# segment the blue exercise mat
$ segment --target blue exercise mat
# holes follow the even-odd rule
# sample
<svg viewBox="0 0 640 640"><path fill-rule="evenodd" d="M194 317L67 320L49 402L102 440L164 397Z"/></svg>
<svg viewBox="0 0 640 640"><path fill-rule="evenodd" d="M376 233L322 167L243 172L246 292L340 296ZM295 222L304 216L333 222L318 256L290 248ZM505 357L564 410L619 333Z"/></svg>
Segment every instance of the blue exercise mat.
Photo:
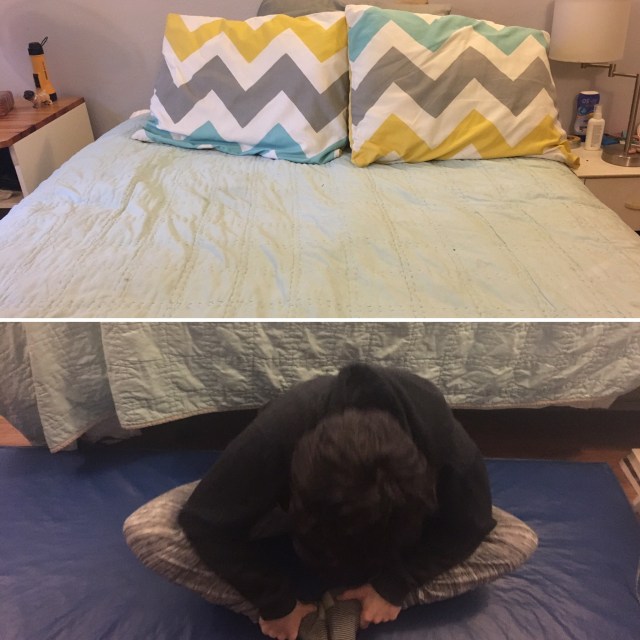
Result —
<svg viewBox="0 0 640 640"><path fill-rule="evenodd" d="M242 616L210 604L180 586L174 586L141 565L126 546L120 529L125 518L146 501L176 486L200 478L217 457L215 451L143 452L104 447L98 450L52 454L43 449L0 448L0 634L1 640L258 640L264 637L257 627ZM637 598L637 571L640 554L640 526L607 465L540 461L490 460L488 464L496 505L517 515L537 531L541 545L527 565L513 574L455 599L407 610L394 622L369 627L358 636L363 640L449 640L467 638L476 640L563 639L624 640L640 637L640 605Z"/></svg>

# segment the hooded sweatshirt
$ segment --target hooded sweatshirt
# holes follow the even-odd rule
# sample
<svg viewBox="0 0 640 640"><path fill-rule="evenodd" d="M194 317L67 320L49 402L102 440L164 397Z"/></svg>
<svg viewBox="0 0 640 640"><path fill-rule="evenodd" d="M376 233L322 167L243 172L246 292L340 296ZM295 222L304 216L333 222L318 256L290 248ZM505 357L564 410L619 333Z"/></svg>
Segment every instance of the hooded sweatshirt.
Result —
<svg viewBox="0 0 640 640"><path fill-rule="evenodd" d="M265 406L248 427L231 442L196 488L179 515L179 523L200 559L256 607L264 620L280 618L292 612L297 600L293 585L265 540L252 535L257 525L278 507L288 508L290 492L290 466L296 442L326 417L352 409L376 409L390 413L411 437L426 459L436 482L437 510L425 518L420 541L406 561L398 560L370 581L375 590L390 603L399 606L410 592L468 557L493 528L491 496L486 468L479 450L453 415L443 396L430 381L406 371L354 363L342 369L336 376L326 375L298 384Z"/></svg>

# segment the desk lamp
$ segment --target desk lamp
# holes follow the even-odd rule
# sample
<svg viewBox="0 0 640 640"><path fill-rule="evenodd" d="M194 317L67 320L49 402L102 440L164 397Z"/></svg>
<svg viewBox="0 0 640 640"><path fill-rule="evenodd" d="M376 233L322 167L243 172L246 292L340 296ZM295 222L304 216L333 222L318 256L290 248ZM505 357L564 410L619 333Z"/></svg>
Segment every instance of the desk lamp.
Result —
<svg viewBox="0 0 640 640"><path fill-rule="evenodd" d="M611 164L622 166L640 166L640 149L631 147L632 137L635 131L640 91L640 74L619 73L612 61L619 60L623 57L631 7L631 0L555 0L549 56L553 60L568 62L580 62L582 68L594 67L607 68L609 77L626 77L636 79L625 143L603 146L602 159Z"/></svg>

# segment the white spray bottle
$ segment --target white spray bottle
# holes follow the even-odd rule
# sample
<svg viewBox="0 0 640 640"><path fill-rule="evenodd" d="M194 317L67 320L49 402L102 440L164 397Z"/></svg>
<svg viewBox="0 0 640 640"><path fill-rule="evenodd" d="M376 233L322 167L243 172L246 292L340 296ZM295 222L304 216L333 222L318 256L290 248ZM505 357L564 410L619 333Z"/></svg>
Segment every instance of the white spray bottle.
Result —
<svg viewBox="0 0 640 640"><path fill-rule="evenodd" d="M602 106L599 104L595 106L595 110L593 115L589 120L587 126L584 147L585 150L592 151L600 149L604 135L605 121L602 116Z"/></svg>

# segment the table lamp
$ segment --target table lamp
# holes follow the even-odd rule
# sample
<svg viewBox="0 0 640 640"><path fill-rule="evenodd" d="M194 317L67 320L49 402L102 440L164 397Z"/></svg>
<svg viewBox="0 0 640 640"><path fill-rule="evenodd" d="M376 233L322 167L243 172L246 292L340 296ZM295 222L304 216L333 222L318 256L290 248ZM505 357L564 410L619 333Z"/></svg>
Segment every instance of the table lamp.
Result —
<svg viewBox="0 0 640 640"><path fill-rule="evenodd" d="M549 56L553 60L568 62L579 62L583 68L592 67L607 68L609 77L626 77L636 79L625 143L603 146L602 159L612 164L622 166L640 166L640 149L631 148L632 137L635 130L640 92L640 74L618 73L613 62L623 57L631 7L631 0L555 0Z"/></svg>

